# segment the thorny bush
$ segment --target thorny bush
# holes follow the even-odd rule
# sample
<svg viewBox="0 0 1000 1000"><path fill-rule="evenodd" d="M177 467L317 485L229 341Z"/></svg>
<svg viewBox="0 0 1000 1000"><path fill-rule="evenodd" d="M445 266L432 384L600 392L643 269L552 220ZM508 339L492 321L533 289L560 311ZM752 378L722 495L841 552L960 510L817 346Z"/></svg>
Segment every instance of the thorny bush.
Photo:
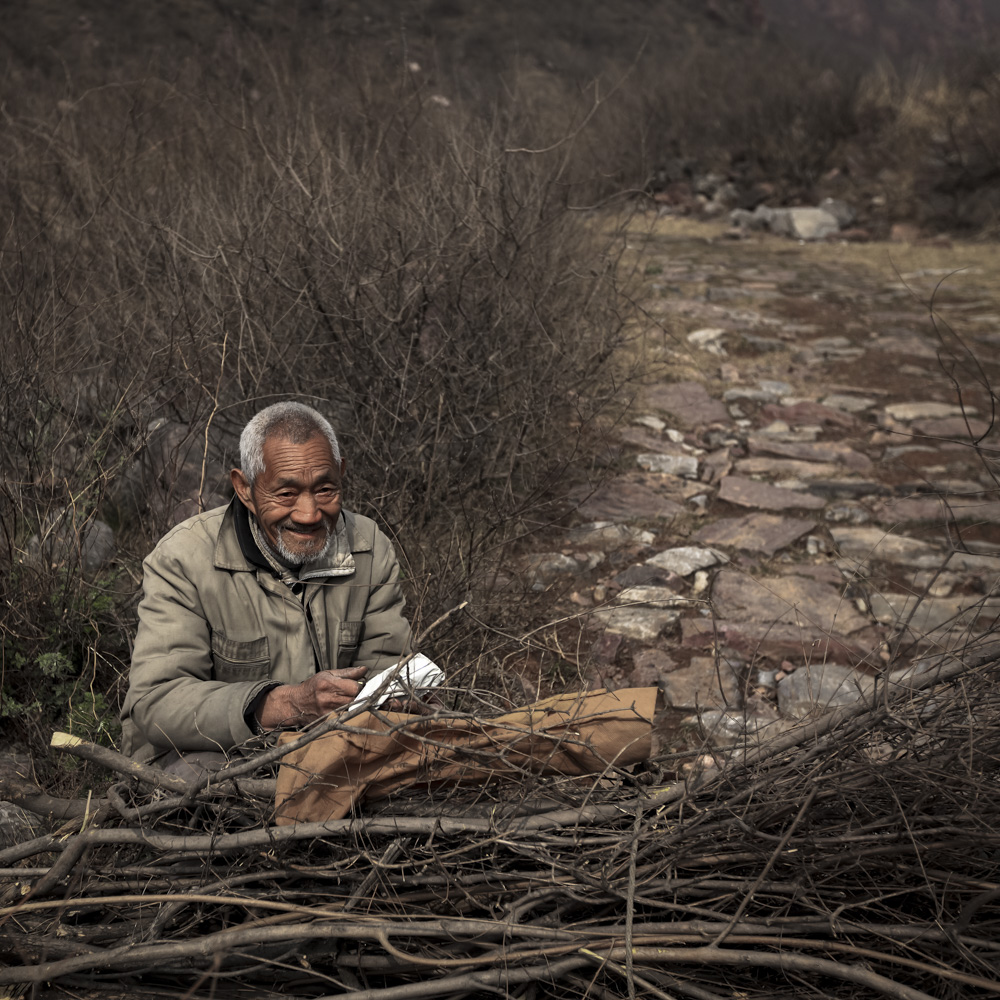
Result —
<svg viewBox="0 0 1000 1000"><path fill-rule="evenodd" d="M613 257L566 205L563 149L544 156L512 152L501 116L472 118L441 104L409 75L371 61L283 60L272 51L253 54L267 66L267 84L243 89L237 51L230 66L116 77L86 90L63 84L22 94L6 109L0 134L0 215L11 220L2 237L3 356L0 364L4 433L0 451L2 712L28 726L68 708L63 694L34 698L57 656L60 677L113 704L121 694L141 558L167 526L188 512L223 501L239 428L256 409L281 398L299 398L328 413L344 440L350 507L375 516L398 542L416 623L472 595L483 621L502 621L505 605L488 597L502 555L517 540L557 515L569 463L596 415L621 399L605 364L620 335ZM446 664L489 675L491 642L466 620L443 634L434 654ZM93 551L104 530L101 520L115 531L113 561Z"/></svg>

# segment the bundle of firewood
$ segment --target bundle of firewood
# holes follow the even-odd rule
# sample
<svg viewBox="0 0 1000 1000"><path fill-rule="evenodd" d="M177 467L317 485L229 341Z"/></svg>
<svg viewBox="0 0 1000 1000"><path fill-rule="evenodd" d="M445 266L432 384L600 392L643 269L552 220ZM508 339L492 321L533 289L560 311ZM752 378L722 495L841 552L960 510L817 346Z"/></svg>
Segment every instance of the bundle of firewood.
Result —
<svg viewBox="0 0 1000 1000"><path fill-rule="evenodd" d="M406 998L427 996L781 998L825 997L964 998L1000 995L1000 647L993 644L942 657L902 692L876 686L868 702L826 715L767 743L716 754L678 779L680 759L664 753L638 768L610 769L598 779L521 777L500 782L405 791L343 820L279 826L272 823L271 779L282 750L275 748L218 776L189 784L72 740L66 751L104 760L117 771L115 783L54 833L0 852L0 984L47 984L53 995L149 994L185 996Z"/></svg>

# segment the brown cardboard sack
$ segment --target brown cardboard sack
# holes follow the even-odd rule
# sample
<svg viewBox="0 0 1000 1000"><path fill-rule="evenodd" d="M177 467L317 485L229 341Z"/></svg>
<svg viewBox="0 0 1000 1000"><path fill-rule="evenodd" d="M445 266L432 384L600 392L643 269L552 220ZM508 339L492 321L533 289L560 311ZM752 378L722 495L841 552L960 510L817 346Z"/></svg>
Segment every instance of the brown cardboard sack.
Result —
<svg viewBox="0 0 1000 1000"><path fill-rule="evenodd" d="M492 720L438 719L394 713L362 714L346 724L354 731L330 731L283 758L278 774L275 806L277 823L318 822L342 818L363 798L378 799L406 786L425 786L447 782L481 782L531 773L576 776L599 774L613 767L639 762L649 756L657 688L638 688L613 692L579 692L546 699ZM283 742L296 738L296 734L285 734Z"/></svg>

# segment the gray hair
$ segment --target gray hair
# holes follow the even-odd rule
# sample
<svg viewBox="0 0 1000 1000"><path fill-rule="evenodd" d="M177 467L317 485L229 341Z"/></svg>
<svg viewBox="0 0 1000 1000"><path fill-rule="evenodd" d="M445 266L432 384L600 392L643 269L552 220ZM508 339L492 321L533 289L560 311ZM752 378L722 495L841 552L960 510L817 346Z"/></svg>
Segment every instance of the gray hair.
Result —
<svg viewBox="0 0 1000 1000"><path fill-rule="evenodd" d="M330 445L335 466L339 466L341 461L339 445L336 435L329 421L313 408L300 403L288 401L273 404L258 412L245 426L240 437L240 459L242 472L251 488L264 468L263 448L266 441L270 436L280 436L298 444L304 443L317 434L324 436Z"/></svg>

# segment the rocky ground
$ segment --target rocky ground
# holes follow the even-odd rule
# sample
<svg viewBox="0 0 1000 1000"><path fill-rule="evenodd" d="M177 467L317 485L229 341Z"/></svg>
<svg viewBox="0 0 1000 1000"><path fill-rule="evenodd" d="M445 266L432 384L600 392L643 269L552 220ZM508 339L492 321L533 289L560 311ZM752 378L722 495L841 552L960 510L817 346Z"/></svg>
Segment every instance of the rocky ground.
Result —
<svg viewBox="0 0 1000 1000"><path fill-rule="evenodd" d="M528 556L524 568L535 589L551 588L580 632L554 627L549 640L594 683L617 687L658 683L667 701L669 739L694 724L717 745L728 745L750 733L772 734L806 716L871 694L880 677L901 684L935 652L960 649L997 626L1000 601L1000 433L994 413L1000 379L1000 290L995 281L998 250L988 245L803 243L766 234L735 234L717 226L649 216L629 223L623 266L638 292L634 355L642 384L628 423L612 430L607 477L594 489L581 490L574 525L551 549Z"/></svg>

